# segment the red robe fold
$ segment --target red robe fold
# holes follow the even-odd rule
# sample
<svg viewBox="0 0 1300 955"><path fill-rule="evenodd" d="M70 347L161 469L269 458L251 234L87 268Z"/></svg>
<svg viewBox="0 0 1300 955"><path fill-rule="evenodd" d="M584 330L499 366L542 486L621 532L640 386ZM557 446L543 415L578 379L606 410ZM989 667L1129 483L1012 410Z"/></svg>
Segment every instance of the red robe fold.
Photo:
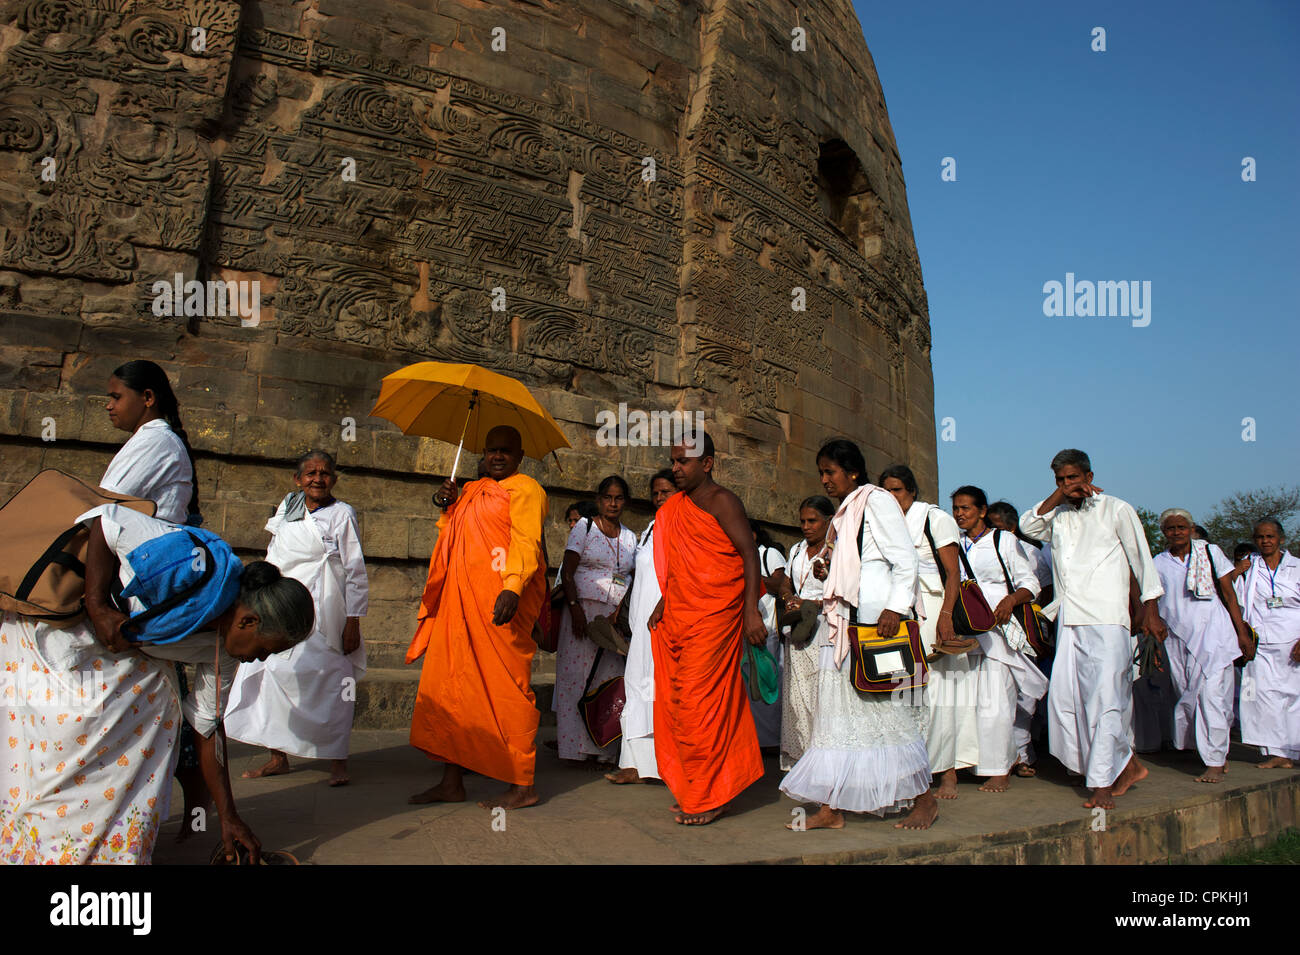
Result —
<svg viewBox="0 0 1300 955"><path fill-rule="evenodd" d="M744 584L742 559L715 518L695 504L685 492L671 496L656 514L654 541L655 568L665 600L661 624L652 631L655 684L654 735L659 772L684 812L693 814L720 807L765 775L759 744L740 670Z"/></svg>
<svg viewBox="0 0 1300 955"><path fill-rule="evenodd" d="M533 785L535 770L535 738L540 716L530 682L532 657L536 649L531 633L547 591L539 539L546 508L545 494L533 479L517 473L500 482L485 477L469 484L458 501L444 514L420 610L420 623L406 658L408 663L425 656L410 731L411 743L432 757L514 785ZM517 612L509 623L498 627L492 621L494 602L504 588L520 593Z"/></svg>

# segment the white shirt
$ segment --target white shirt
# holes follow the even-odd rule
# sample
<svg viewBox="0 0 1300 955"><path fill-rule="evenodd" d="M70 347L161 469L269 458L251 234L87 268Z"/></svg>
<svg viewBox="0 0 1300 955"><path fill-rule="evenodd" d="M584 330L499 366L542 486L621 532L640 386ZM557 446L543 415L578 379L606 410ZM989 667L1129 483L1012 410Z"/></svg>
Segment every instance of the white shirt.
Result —
<svg viewBox="0 0 1300 955"><path fill-rule="evenodd" d="M811 568L812 561L807 555L809 545L806 540L801 540L791 547L788 573L795 596L801 599L821 601L825 582L816 577ZM819 553L824 555L824 543L823 548Z"/></svg>
<svg viewBox="0 0 1300 955"><path fill-rule="evenodd" d="M786 558L779 548L759 545L757 549L759 553L761 576L767 577L771 576L778 570L787 570Z"/></svg>
<svg viewBox="0 0 1300 955"><path fill-rule="evenodd" d="M1052 585L1051 545L1046 542L1040 542L1041 548L1017 538L1021 550L1030 563L1038 580L1041 594L1042 590Z"/></svg>
<svg viewBox="0 0 1300 955"><path fill-rule="evenodd" d="M904 513L893 495L881 488L867 493L864 518L867 525L864 544L861 550L862 575L860 593L868 591L872 584L871 561L888 563L888 592L883 606L904 616L910 615L916 595L918 562L916 548L909 533ZM856 539L849 545L848 541L837 542L837 546L854 546L858 543ZM864 604L860 595L860 608Z"/></svg>
<svg viewBox="0 0 1300 955"><path fill-rule="evenodd" d="M938 506L915 500L904 515L907 526L916 550L919 565L918 576L921 589L932 595L943 595L943 585L930 545L924 534L927 516L936 551L947 545L957 543L961 533L953 517Z"/></svg>
<svg viewBox="0 0 1300 955"><path fill-rule="evenodd" d="M1053 544L1052 563L1055 598L1043 613L1064 626L1117 625L1129 628L1129 569L1137 579L1142 602L1157 599L1164 594L1140 521L1132 505L1104 493L1085 498L1078 509L1067 503L1039 516L1040 501L1020 516L1020 528L1026 535Z"/></svg>
<svg viewBox="0 0 1300 955"><path fill-rule="evenodd" d="M220 705L224 710L239 662L227 653L215 630L205 630L168 644L140 644L138 650L153 658L194 664L195 678L190 687L190 694L182 701L182 713L200 735L207 739L220 722L221 714L218 710L218 675L220 679ZM78 522L99 517L106 542L120 562L119 578L124 588L136 577L125 556L138 546L179 529L176 525L153 518L121 505L110 504L98 507L80 516ZM133 596L130 601L132 613L144 610L145 604Z"/></svg>
<svg viewBox="0 0 1300 955"><path fill-rule="evenodd" d="M1236 582L1246 622L1256 630L1261 644L1294 644L1300 637L1300 560L1288 552L1284 552L1276 572L1272 572L1259 554L1252 554L1250 568ZM1282 607L1269 608L1266 602L1272 595L1282 599Z"/></svg>
<svg viewBox="0 0 1300 955"><path fill-rule="evenodd" d="M1014 534L987 528L983 534L973 542L965 532L961 533L958 546L969 564L988 606L993 610L1006 597L1023 587L1035 597L1039 591L1037 578L1030 563L1020 549L1019 542ZM1013 586L1009 589L998 557L1000 553ZM969 579L964 563L960 567L962 579ZM995 538L999 547L994 548Z"/></svg>
<svg viewBox="0 0 1300 955"><path fill-rule="evenodd" d="M99 485L106 490L154 501L157 507L155 516L161 520L181 524L185 522L193 489L192 483L193 471L184 444L163 419L153 419L142 424L121 447L110 463Z"/></svg>

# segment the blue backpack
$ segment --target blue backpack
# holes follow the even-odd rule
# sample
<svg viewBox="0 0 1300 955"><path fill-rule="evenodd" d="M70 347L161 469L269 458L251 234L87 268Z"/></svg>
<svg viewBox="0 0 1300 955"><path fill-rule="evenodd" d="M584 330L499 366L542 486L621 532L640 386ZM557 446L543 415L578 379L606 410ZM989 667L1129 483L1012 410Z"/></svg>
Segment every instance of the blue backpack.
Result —
<svg viewBox="0 0 1300 955"><path fill-rule="evenodd" d="M196 527L183 527L137 546L125 556L136 576L121 592L122 599L135 597L145 604L146 609L134 614L122 628L124 636L138 643L171 643L189 636L227 608L238 598L243 565L226 542L212 532Z"/></svg>

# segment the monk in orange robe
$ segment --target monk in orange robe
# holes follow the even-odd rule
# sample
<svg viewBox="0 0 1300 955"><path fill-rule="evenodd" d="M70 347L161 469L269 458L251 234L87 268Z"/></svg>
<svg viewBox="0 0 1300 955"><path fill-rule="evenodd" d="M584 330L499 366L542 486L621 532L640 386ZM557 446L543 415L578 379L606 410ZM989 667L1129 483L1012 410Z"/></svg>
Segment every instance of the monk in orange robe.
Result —
<svg viewBox="0 0 1300 955"><path fill-rule="evenodd" d="M655 567L663 597L650 618L655 678L654 735L659 774L678 801L677 823L704 826L724 814L733 798L765 774L758 739L741 673L743 640L760 647L767 639L759 607L760 564L744 507L736 495L712 481L715 447L706 433L672 447L672 471L679 490L657 511L654 538Z"/></svg>
<svg viewBox="0 0 1300 955"><path fill-rule="evenodd" d="M540 539L547 508L546 494L535 480L517 471L523 456L520 435L514 428L500 427L488 432L482 465L484 475L460 493L453 479L444 482L434 500L444 511L421 605L418 628L406 658L406 663L425 657L410 732L411 744L446 764L440 783L410 798L412 803L464 801L463 768L509 783L500 798L478 803L485 808L522 808L539 802L534 787L538 712L530 682L532 658L536 648L531 634L547 591Z"/></svg>

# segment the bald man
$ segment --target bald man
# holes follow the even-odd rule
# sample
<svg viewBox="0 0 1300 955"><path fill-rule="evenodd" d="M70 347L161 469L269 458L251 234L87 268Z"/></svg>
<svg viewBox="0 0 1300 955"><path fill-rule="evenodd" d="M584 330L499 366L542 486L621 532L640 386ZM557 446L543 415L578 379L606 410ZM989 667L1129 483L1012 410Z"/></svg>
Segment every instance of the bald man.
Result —
<svg viewBox="0 0 1300 955"><path fill-rule="evenodd" d="M440 783L410 798L412 803L465 801L464 768L509 784L499 798L478 803L485 808L519 809L539 802L534 788L536 735L539 717L530 683L532 658L536 647L531 635L547 591L540 538L548 507L545 492L535 480L517 471L523 456L520 434L511 427L498 427L487 433L481 475L461 492L453 478L446 480L433 500L443 511L420 612L418 629L407 655L408 664L424 656L423 666L411 727L410 743L446 765Z"/></svg>

